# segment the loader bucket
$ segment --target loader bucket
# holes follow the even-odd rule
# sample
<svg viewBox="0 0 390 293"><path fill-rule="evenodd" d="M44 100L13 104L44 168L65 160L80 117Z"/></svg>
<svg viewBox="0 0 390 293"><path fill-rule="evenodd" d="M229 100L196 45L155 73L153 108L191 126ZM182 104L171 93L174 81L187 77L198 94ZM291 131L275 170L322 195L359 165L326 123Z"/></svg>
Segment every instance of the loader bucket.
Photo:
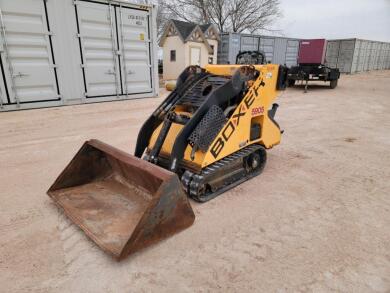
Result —
<svg viewBox="0 0 390 293"><path fill-rule="evenodd" d="M119 260L134 252L184 229L193 224L195 216L176 174L133 156L97 140L91 140L86 142L48 191L48 195L64 210L65 214L89 236L98 246L118 260Z"/></svg>

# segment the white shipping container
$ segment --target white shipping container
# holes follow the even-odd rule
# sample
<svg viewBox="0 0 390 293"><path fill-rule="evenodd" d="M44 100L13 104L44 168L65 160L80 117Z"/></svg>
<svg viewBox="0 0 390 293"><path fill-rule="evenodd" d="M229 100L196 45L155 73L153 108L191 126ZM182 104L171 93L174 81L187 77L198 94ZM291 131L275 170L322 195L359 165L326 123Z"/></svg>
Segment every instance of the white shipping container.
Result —
<svg viewBox="0 0 390 293"><path fill-rule="evenodd" d="M255 51L260 50L265 53L267 62L279 64L285 64L288 66L292 66L297 64L297 60L299 45L299 40L297 39L280 37L266 36L250 34L228 33L222 33L220 44L218 48L218 64L235 64L237 54L241 51Z"/></svg>
<svg viewBox="0 0 390 293"><path fill-rule="evenodd" d="M0 0L0 14L1 28L0 52L1 56L0 109L2 111L73 104L157 96L158 92L157 53L155 10L153 6L131 4L127 2L98 0L93 1L83 0L75 1L53 0Z"/></svg>
<svg viewBox="0 0 390 293"><path fill-rule="evenodd" d="M390 58L389 53L385 48L389 48L390 44L381 42L372 41L357 39L342 39L340 40L328 40L326 56L326 62L328 66L339 68L341 73L353 73L370 70L383 69L388 69L386 58Z"/></svg>

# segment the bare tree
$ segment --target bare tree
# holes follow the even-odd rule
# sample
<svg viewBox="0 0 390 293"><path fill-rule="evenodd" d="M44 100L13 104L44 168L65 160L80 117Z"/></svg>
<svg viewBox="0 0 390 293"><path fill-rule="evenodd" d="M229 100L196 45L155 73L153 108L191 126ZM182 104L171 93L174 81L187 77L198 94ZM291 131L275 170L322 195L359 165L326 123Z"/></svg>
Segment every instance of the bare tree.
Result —
<svg viewBox="0 0 390 293"><path fill-rule="evenodd" d="M212 23L216 25L221 32L252 32L268 31L271 25L281 14L279 6L280 0L159 0L160 4L169 17L191 22L204 23Z"/></svg>

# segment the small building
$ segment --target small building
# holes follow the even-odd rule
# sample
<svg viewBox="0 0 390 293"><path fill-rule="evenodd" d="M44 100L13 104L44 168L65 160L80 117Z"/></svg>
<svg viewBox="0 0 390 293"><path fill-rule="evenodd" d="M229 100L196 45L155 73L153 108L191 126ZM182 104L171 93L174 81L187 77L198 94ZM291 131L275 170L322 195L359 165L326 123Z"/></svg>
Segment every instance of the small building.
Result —
<svg viewBox="0 0 390 293"><path fill-rule="evenodd" d="M217 55L219 36L218 31L214 25L210 24L200 25L193 23L186 22L175 20L170 20L166 26L160 41L160 45L163 49L163 76L164 80L176 80L179 75L187 66L196 65L203 67L208 64L217 64Z"/></svg>

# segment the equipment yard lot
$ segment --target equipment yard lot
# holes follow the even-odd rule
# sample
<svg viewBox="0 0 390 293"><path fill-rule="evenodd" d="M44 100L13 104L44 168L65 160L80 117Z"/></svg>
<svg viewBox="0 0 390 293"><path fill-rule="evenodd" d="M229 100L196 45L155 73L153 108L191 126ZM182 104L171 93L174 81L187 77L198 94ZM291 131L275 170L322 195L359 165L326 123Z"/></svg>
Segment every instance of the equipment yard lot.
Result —
<svg viewBox="0 0 390 293"><path fill-rule="evenodd" d="M390 71L377 71L363 74L342 76L336 90L310 85L308 94L303 94L303 87L288 88L277 101L281 105L276 116L284 132L281 145L269 151L269 160L263 174L204 204L191 202L196 214L195 224L185 231L135 254L121 262L116 262L106 255L74 225L58 212L46 191L86 139L97 138L133 154L137 134L141 124L162 99L149 99L4 113L0 113L0 277L1 291L8 292L26 291L41 292L207 292L211 291L232 292L236 291L287 292L305 291L328 292L332 290L350 292L390 292Z"/></svg>

